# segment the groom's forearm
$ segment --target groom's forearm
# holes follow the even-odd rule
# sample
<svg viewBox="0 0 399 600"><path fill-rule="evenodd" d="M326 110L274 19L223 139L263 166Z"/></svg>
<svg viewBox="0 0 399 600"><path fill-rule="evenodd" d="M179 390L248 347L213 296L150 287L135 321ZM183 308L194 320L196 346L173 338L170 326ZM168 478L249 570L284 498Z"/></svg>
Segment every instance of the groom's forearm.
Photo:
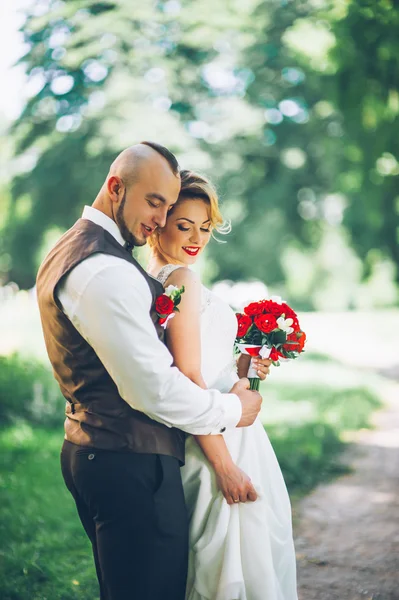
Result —
<svg viewBox="0 0 399 600"><path fill-rule="evenodd" d="M223 436L221 435L196 435L195 439L207 459L217 473L221 470L225 470L233 465L233 461Z"/></svg>
<svg viewBox="0 0 399 600"><path fill-rule="evenodd" d="M195 435L194 438L212 467L216 474L226 472L234 466L234 464L223 435L219 434L220 435ZM203 389L208 389L200 371L193 373L184 373L196 384Z"/></svg>

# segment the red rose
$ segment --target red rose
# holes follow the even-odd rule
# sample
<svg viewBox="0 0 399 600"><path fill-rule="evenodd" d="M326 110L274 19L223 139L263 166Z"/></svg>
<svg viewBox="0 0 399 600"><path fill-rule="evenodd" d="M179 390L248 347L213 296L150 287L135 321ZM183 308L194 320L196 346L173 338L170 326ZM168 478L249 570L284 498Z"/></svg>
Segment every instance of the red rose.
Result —
<svg viewBox="0 0 399 600"><path fill-rule="evenodd" d="M249 316L256 316L262 314L263 310L263 302L253 302L248 305L244 310L245 314Z"/></svg>
<svg viewBox="0 0 399 600"><path fill-rule="evenodd" d="M285 318L292 318L294 321L294 323L297 319L297 315L294 310L285 303L282 303L281 306L281 313L283 313L285 314Z"/></svg>
<svg viewBox="0 0 399 600"><path fill-rule="evenodd" d="M303 350L306 339L306 334L302 330L298 332L293 332L287 336L287 342L293 342L295 343L284 344L284 349L288 351L295 351L300 353Z"/></svg>
<svg viewBox="0 0 399 600"><path fill-rule="evenodd" d="M298 339L299 351L300 352L302 352L303 349L306 341L306 336L305 332L301 331L299 332L301 335L302 336Z"/></svg>
<svg viewBox="0 0 399 600"><path fill-rule="evenodd" d="M301 331L299 323L297 318L293 318L293 322L292 327L293 328L295 333L300 333Z"/></svg>
<svg viewBox="0 0 399 600"><path fill-rule="evenodd" d="M173 313L174 308L174 304L173 302L167 295L163 294L157 298L155 306L155 309L158 315L166 316L172 313Z"/></svg>
<svg viewBox="0 0 399 600"><path fill-rule="evenodd" d="M276 362L279 360L280 354L275 347L273 347L269 357L272 361Z"/></svg>
<svg viewBox="0 0 399 600"><path fill-rule="evenodd" d="M273 330L277 328L277 324L275 316L268 314L262 314L254 318L254 322L257 327L261 331L265 333L269 333Z"/></svg>
<svg viewBox="0 0 399 600"><path fill-rule="evenodd" d="M270 300L265 300L261 303L263 307L263 312L266 313L271 314L277 317L280 317L283 312L282 305L277 303Z"/></svg>
<svg viewBox="0 0 399 600"><path fill-rule="evenodd" d="M292 326L294 330L294 332L300 332L300 328L298 318L296 312L289 306L285 303L280 304L280 315L284 314L285 315L285 319L291 318L293 321Z"/></svg>
<svg viewBox="0 0 399 600"><path fill-rule="evenodd" d="M291 342L289 343L285 343L283 346L284 349L288 351L296 351L298 346L297 339L297 332L293 332L289 334L288 333L286 342Z"/></svg>
<svg viewBox="0 0 399 600"><path fill-rule="evenodd" d="M237 313L236 315L238 323L238 328L237 337L241 338L245 336L249 328L252 324L252 319L248 316L244 314Z"/></svg>

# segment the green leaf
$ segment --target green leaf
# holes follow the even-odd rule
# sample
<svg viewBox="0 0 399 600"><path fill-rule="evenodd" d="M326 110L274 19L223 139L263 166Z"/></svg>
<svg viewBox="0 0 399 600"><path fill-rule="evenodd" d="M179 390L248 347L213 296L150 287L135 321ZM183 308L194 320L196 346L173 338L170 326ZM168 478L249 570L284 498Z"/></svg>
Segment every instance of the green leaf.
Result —
<svg viewBox="0 0 399 600"><path fill-rule="evenodd" d="M272 341L273 345L281 344L285 343L286 339L286 334L284 331L280 330L275 330L269 334L269 339Z"/></svg>

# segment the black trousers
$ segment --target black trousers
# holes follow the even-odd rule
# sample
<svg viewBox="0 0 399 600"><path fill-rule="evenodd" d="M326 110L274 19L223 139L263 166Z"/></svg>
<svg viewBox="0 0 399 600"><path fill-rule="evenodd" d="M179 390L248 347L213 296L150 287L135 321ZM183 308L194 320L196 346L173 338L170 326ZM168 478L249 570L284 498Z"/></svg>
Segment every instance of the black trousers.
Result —
<svg viewBox="0 0 399 600"><path fill-rule="evenodd" d="M91 542L100 590L101 600L184 600L187 571L188 549L188 522L178 461L171 456L114 452L81 447L65 440L61 454L61 464L64 480L75 501L80 519Z"/></svg>

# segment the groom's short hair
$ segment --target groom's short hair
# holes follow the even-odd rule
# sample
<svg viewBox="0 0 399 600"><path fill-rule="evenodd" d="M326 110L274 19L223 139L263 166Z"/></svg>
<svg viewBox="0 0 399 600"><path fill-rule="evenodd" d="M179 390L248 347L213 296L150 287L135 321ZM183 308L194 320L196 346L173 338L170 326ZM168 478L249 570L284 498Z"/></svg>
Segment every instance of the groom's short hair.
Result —
<svg viewBox="0 0 399 600"><path fill-rule="evenodd" d="M169 164L174 175L179 175L179 165L177 160L173 153L163 146L155 142L149 141L140 141L141 144L149 146L165 158Z"/></svg>

